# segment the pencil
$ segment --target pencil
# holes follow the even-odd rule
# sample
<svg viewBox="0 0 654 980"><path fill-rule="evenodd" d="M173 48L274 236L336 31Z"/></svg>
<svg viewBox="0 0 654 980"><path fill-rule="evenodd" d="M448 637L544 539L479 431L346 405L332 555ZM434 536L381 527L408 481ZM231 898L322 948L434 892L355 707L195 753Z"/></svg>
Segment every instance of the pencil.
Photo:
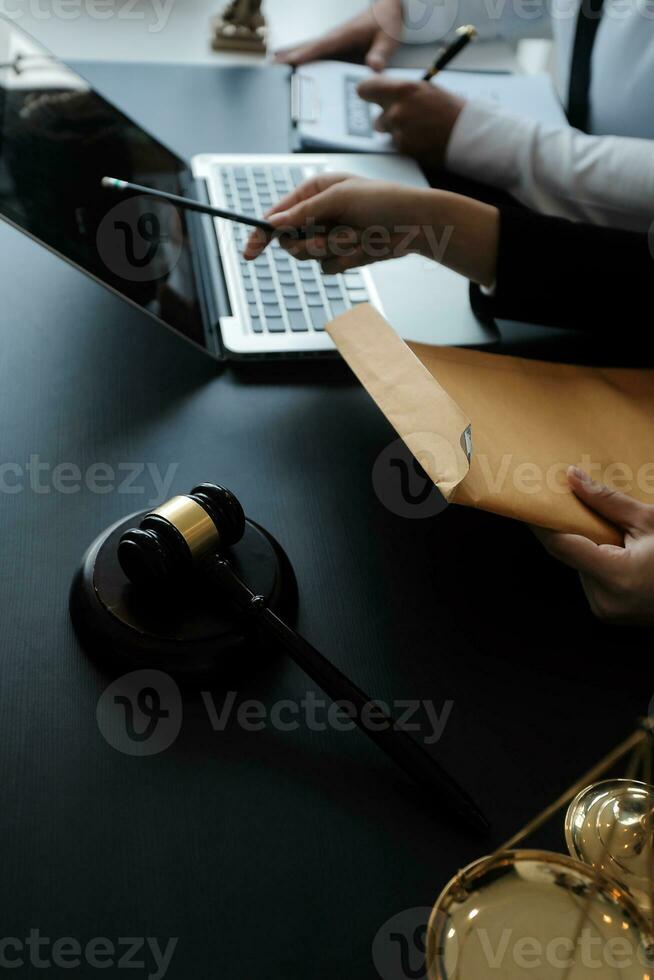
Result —
<svg viewBox="0 0 654 980"><path fill-rule="evenodd" d="M477 37L477 29L472 25L465 25L458 28L456 32L458 38L442 52L437 58L432 66L423 77L423 81L430 81L442 70L472 41Z"/></svg>
<svg viewBox="0 0 654 980"><path fill-rule="evenodd" d="M276 230L273 225L261 219L253 218L216 208L205 203L151 188L112 177L103 177L101 182L102 187L122 191L129 190L168 202L186 210L207 214L211 216L261 229L271 235L275 234Z"/></svg>

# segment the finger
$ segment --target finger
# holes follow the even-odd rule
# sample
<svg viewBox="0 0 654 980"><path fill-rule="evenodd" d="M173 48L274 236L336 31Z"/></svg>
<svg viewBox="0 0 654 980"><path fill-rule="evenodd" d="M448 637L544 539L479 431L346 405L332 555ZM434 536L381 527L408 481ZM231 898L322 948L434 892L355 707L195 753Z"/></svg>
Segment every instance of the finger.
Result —
<svg viewBox="0 0 654 980"><path fill-rule="evenodd" d="M576 496L596 512L621 528L631 531L638 531L647 529L651 514L651 509L648 505L643 504L631 497L595 482L582 470L572 466L568 472L568 480Z"/></svg>
<svg viewBox="0 0 654 980"><path fill-rule="evenodd" d="M300 202L288 209L269 216L268 220L281 234L286 229L306 229L314 237L316 233L326 230L338 220L338 209L337 196L334 192L334 187L332 186L318 194Z"/></svg>
<svg viewBox="0 0 654 980"><path fill-rule="evenodd" d="M380 114L375 122L374 129L380 133L392 133L390 112L387 111Z"/></svg>
<svg viewBox="0 0 654 980"><path fill-rule="evenodd" d="M296 46L276 51L274 57L276 62L296 67L319 60L337 53L344 42L340 41L340 33L337 37L330 34L322 38L318 38Z"/></svg>
<svg viewBox="0 0 654 980"><path fill-rule="evenodd" d="M396 80L383 76L367 79L358 86L357 92L364 101L378 104L385 110L398 101L410 97L420 88L416 83L406 82Z"/></svg>
<svg viewBox="0 0 654 980"><path fill-rule="evenodd" d="M349 21L323 36L293 47L279 50L275 55L275 60L287 64L298 66L332 56L353 47L357 42L357 33L358 23Z"/></svg>
<svg viewBox="0 0 654 980"><path fill-rule="evenodd" d="M286 211L307 200L318 195L332 186L349 179L351 175L343 173L323 173L307 181L280 199L264 216L268 220L272 215Z"/></svg>
<svg viewBox="0 0 654 980"><path fill-rule="evenodd" d="M371 264L374 260L367 256L360 247L353 250L350 254L329 257L321 261L322 272L326 275L336 275Z"/></svg>
<svg viewBox="0 0 654 980"><path fill-rule="evenodd" d="M381 114L375 122L375 128L378 132L390 135L397 145L401 140L404 133L404 129L399 118L395 105L387 111Z"/></svg>
<svg viewBox="0 0 654 980"><path fill-rule="evenodd" d="M248 240L243 253L245 259L251 261L258 257L268 246L272 240L272 236L262 229L255 229Z"/></svg>
<svg viewBox="0 0 654 980"><path fill-rule="evenodd" d="M610 579L619 572L630 556L626 549L611 545L598 545L583 536L556 532L540 528L531 528L551 556L579 572L597 579Z"/></svg>
<svg viewBox="0 0 654 980"><path fill-rule="evenodd" d="M366 57L366 62L368 66L376 72L380 72L387 68L391 58L398 45L397 41L383 30L380 30L376 35L368 53Z"/></svg>
<svg viewBox="0 0 654 980"><path fill-rule="evenodd" d="M274 55L275 62L282 64L286 64L297 67L320 59L320 44L316 41L290 48L277 51Z"/></svg>
<svg viewBox="0 0 654 980"><path fill-rule="evenodd" d="M289 229L289 233L280 235L279 241L281 246L298 261L318 261L322 263L338 257L349 256L360 249L359 234L355 228L337 227L327 232L317 233L306 239L299 239L297 229Z"/></svg>
<svg viewBox="0 0 654 980"><path fill-rule="evenodd" d="M298 239L296 229L289 229L289 233L281 235L279 239L280 246L297 261L301 262L308 261L322 261L328 254L327 236L323 235L315 235L306 239Z"/></svg>

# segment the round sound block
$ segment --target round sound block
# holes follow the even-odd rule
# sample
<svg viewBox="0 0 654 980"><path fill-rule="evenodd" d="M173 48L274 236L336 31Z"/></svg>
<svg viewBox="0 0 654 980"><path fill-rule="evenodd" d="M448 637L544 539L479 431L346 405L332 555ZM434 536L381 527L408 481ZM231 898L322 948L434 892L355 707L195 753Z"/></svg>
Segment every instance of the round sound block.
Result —
<svg viewBox="0 0 654 980"><path fill-rule="evenodd" d="M245 630L241 617L222 603L220 595L206 586L200 573L173 591L151 594L135 589L123 573L117 558L118 543L123 533L139 524L146 513L140 513L121 521L104 532L90 546L73 581L70 596L70 612L75 629L87 653L92 656L111 660L128 669L153 668L181 674L195 674L232 669L241 654L256 650L256 638ZM297 595L295 579L289 560L275 539L256 523L247 520L243 539L224 554L240 577L277 612L287 616L293 613Z"/></svg>

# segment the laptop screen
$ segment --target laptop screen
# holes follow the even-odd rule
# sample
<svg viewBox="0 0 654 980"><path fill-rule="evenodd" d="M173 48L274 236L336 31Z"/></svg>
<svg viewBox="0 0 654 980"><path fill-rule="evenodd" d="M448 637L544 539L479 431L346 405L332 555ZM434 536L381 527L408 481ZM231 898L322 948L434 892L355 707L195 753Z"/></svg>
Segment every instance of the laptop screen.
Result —
<svg viewBox="0 0 654 980"><path fill-rule="evenodd" d="M178 194L184 193L183 178L189 174L186 164L92 90L87 83L9 22L0 20L0 215L195 342L205 346L204 332L193 270L186 217L174 207L142 195L131 195L101 188L102 176L111 176Z"/></svg>

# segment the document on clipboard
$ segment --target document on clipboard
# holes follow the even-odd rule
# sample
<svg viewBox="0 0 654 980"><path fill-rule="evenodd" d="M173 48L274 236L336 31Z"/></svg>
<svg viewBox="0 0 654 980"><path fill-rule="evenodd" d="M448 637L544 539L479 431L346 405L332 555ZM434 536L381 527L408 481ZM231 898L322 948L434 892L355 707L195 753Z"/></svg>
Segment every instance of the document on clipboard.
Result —
<svg viewBox="0 0 654 980"><path fill-rule="evenodd" d="M293 74L292 114L300 148L306 150L381 153L396 153L390 136L376 132L374 125L382 109L360 99L357 92L358 84L373 74L367 67L342 62L325 61L303 66ZM544 73L532 75L446 70L437 75L437 84L466 99L482 100L500 109L522 115L556 127L568 125L550 76ZM389 69L387 77L405 81L420 81L423 72L415 69Z"/></svg>

